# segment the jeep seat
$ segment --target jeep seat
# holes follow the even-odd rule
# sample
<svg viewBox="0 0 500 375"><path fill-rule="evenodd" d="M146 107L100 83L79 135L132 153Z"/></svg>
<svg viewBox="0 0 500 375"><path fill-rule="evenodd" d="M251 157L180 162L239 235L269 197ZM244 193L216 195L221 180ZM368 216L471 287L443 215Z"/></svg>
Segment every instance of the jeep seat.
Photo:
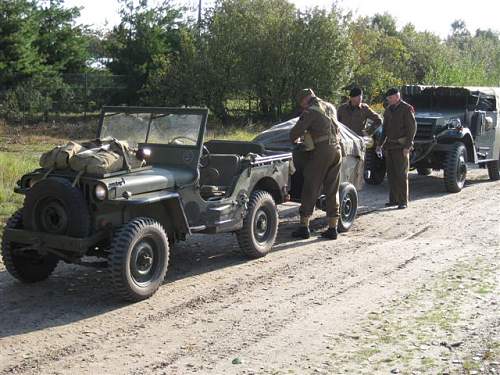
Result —
<svg viewBox="0 0 500 375"><path fill-rule="evenodd" d="M241 173L241 156L221 154L211 154L207 156L208 160L205 167L200 168L200 193L204 199L205 198L224 195L228 188L232 186L235 179Z"/></svg>
<svg viewBox="0 0 500 375"><path fill-rule="evenodd" d="M250 153L261 155L265 154L265 149L263 145L259 143L253 142L240 141L218 140L212 140L205 143L205 145L210 153L217 154L232 154L237 155L244 156Z"/></svg>

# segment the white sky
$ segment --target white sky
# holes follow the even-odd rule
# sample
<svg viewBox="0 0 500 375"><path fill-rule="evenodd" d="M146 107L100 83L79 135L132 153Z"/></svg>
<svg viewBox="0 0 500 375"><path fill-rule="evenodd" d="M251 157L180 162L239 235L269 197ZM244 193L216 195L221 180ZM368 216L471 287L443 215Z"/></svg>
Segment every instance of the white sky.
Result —
<svg viewBox="0 0 500 375"><path fill-rule="evenodd" d="M388 12L398 19L398 27L410 22L420 31L428 30L436 33L443 37L449 34L451 22L457 19L464 19L469 29L473 32L478 28L500 30L499 18L500 14L500 0L478 0L472 1L454 0L340 0L341 7L353 11L355 15L371 15ZM82 7L80 22L84 24L93 25L99 27L112 26L119 22L118 9L118 0L66 0L66 5ZM315 6L330 7L331 0L290 0L301 8ZM198 0L177 0L176 2L195 8L198 4ZM203 0L203 4L211 4L213 0ZM155 0L150 0L150 3L155 3Z"/></svg>

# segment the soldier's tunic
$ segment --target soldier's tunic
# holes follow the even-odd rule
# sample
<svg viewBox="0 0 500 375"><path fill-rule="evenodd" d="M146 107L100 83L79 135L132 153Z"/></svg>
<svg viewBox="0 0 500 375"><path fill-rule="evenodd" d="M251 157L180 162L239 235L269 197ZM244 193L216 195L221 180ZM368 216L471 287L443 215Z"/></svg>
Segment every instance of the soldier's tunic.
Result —
<svg viewBox="0 0 500 375"><path fill-rule="evenodd" d="M363 137L363 130L365 130L367 121L369 119L373 121L373 127L376 128L381 125L382 121L381 116L374 111L366 104L362 103L358 106L353 106L350 101L349 101L339 106L337 113L337 117L340 122L345 125L354 132L359 135Z"/></svg>
<svg viewBox="0 0 500 375"><path fill-rule="evenodd" d="M310 217L314 210L315 204L323 186L327 207L327 217L336 219L339 215L339 199L338 194L340 182L340 170L342 159L340 141L340 135L337 122L335 106L318 98L313 98L308 109L303 112L299 120L290 132L290 138L292 142L307 132L311 137L314 143L314 148L311 152L304 169L304 182L301 199L300 217Z"/></svg>
<svg viewBox="0 0 500 375"><path fill-rule="evenodd" d="M416 128L416 122L413 107L407 103L401 100L396 106L390 106L385 110L383 122L384 140L383 145L386 162L387 172L390 189L390 195L389 200L391 203L404 204L408 204L408 183L409 155L403 155L403 149L412 149Z"/></svg>

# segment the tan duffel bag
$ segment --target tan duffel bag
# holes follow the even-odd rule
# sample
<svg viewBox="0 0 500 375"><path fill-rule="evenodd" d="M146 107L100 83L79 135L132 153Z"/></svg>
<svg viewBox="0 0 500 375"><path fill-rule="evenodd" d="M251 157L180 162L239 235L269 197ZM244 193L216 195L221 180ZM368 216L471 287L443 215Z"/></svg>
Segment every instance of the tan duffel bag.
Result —
<svg viewBox="0 0 500 375"><path fill-rule="evenodd" d="M66 145L58 146L42 155L39 161L40 167L47 169L65 169L69 167L69 160L75 155L80 152L86 150L83 146L75 142L70 141Z"/></svg>
<svg viewBox="0 0 500 375"><path fill-rule="evenodd" d="M73 156L69 162L71 169L78 172L84 172L85 174L96 175L103 175L121 170L124 166L124 161L122 156L115 152L104 148L94 149L84 151Z"/></svg>

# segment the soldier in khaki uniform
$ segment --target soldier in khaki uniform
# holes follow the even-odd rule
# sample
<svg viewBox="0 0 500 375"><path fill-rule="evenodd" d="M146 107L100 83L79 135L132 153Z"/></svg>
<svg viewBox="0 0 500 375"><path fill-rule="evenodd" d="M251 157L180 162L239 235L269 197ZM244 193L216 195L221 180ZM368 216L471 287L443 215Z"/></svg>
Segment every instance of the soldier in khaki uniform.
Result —
<svg viewBox="0 0 500 375"><path fill-rule="evenodd" d="M378 147L377 152L384 150L388 179L390 187L390 193L389 202L385 204L387 207L396 206L400 209L407 209L409 192L408 187L409 153L412 148L416 130L416 122L413 107L402 100L398 89L393 88L388 90L386 94L388 105L384 113L383 126L384 137L382 137L383 143Z"/></svg>
<svg viewBox="0 0 500 375"><path fill-rule="evenodd" d="M350 97L349 101L339 106L337 113L337 117L340 122L345 125L358 135L363 136L365 131L367 131L366 126L368 118L373 122L371 129L372 132L381 125L382 121L381 116L371 109L367 104L362 102L363 98L363 91L359 88L353 88L350 92Z"/></svg>
<svg viewBox="0 0 500 375"><path fill-rule="evenodd" d="M293 237L306 239L310 237L309 222L322 187L326 196L327 212L329 227L321 236L327 239L337 239L337 226L339 214L339 199L338 194L340 182L340 170L342 159L340 141L340 135L338 127L335 107L331 104L316 97L312 89L303 89L298 96L298 100L303 112L299 120L290 132L290 140L295 143L301 137L306 135L312 139L314 146L304 168L304 182L301 199L300 215L301 219L301 226L292 233Z"/></svg>

